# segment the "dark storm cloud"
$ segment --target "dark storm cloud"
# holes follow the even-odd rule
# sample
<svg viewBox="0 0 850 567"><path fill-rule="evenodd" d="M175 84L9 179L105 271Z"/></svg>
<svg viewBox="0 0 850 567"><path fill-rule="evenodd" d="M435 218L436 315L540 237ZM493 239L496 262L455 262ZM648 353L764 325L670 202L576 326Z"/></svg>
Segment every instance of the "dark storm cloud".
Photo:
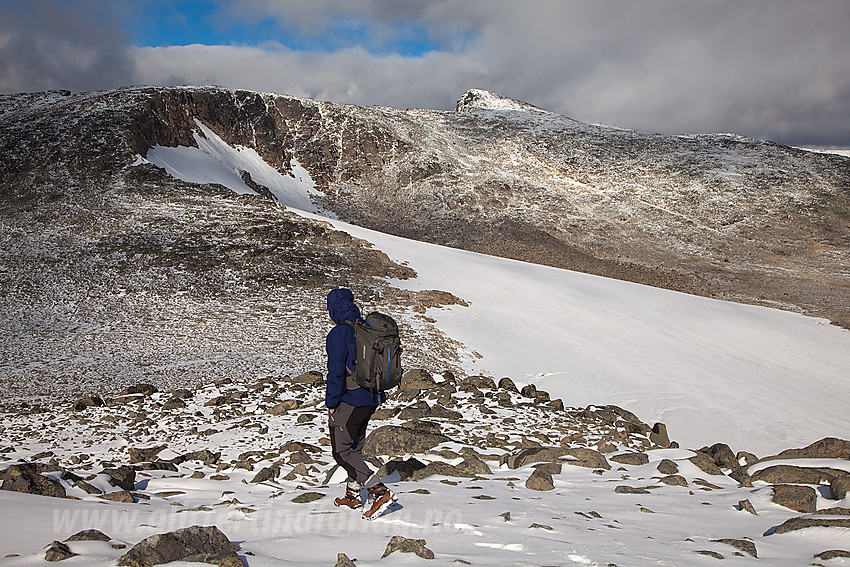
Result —
<svg viewBox="0 0 850 567"><path fill-rule="evenodd" d="M89 1L79 2L62 2L55 0L36 0L28 2L13 2L0 4L0 91L5 93L54 89L85 90L120 87L131 82L134 75L134 62L130 56L128 39L123 33L108 2Z"/></svg>

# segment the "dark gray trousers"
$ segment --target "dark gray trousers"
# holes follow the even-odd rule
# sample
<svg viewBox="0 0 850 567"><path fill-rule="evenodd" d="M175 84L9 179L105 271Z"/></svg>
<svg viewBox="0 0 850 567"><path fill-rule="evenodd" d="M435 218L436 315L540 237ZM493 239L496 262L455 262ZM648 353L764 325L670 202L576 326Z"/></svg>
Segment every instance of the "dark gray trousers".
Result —
<svg viewBox="0 0 850 567"><path fill-rule="evenodd" d="M365 441L368 422L376 408L372 407L356 407L342 402L329 417L330 434L332 453L335 460L348 474L348 482L355 481L365 486L373 473L363 456L362 452Z"/></svg>

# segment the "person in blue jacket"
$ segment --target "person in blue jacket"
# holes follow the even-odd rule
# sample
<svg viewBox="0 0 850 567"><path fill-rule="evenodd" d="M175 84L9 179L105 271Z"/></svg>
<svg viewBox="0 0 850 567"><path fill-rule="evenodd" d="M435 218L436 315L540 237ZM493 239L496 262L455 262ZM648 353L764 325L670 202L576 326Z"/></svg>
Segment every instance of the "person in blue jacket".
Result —
<svg viewBox="0 0 850 567"><path fill-rule="evenodd" d="M362 455L368 423L375 410L386 398L382 393L373 393L348 379L356 367L356 343L353 328L343 322L361 320L361 313L354 301L353 293L345 287L331 290L327 297L328 312L335 325L326 338L327 365L326 396L325 402L329 412L330 439L334 460L348 473L345 496L334 500L335 506L346 506L353 509L363 508L363 519L372 519L384 513L397 499L372 471ZM362 486L368 490L369 499L364 507L360 497Z"/></svg>

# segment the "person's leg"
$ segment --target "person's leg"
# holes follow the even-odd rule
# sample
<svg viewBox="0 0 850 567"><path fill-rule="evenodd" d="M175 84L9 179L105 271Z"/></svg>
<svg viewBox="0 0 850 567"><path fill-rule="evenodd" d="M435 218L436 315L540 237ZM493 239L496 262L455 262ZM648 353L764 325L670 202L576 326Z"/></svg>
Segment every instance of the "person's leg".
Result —
<svg viewBox="0 0 850 567"><path fill-rule="evenodd" d="M361 506L360 492L361 486L373 477L371 469L363 457L362 450L365 443L366 433L369 419L374 411L375 407L355 407L343 402L330 417L332 454L335 460L348 474L345 496L334 500L335 505L356 508ZM375 483L371 482L369 487Z"/></svg>

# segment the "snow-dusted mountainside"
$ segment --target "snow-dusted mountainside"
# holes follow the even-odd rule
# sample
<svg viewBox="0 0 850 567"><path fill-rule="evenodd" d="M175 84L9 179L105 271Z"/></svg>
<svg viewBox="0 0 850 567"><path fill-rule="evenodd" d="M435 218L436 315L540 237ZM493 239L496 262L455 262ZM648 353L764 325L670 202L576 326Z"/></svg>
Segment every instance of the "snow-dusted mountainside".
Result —
<svg viewBox="0 0 850 567"><path fill-rule="evenodd" d="M120 167L157 148L197 148L205 127L230 146L252 151L285 175L304 170L322 195L313 200L318 208L349 222L405 237L708 296L782 308L825 317L844 326L850 321L846 299L850 289L850 159L730 135L662 136L583 123L484 91L468 91L451 112L342 105L276 95L215 88L141 88L78 95L40 94L0 97L4 183L41 184L33 166L48 163L71 176L102 166L120 177ZM262 179L247 178L245 185L272 198ZM77 136L83 123L95 128L94 139Z"/></svg>

